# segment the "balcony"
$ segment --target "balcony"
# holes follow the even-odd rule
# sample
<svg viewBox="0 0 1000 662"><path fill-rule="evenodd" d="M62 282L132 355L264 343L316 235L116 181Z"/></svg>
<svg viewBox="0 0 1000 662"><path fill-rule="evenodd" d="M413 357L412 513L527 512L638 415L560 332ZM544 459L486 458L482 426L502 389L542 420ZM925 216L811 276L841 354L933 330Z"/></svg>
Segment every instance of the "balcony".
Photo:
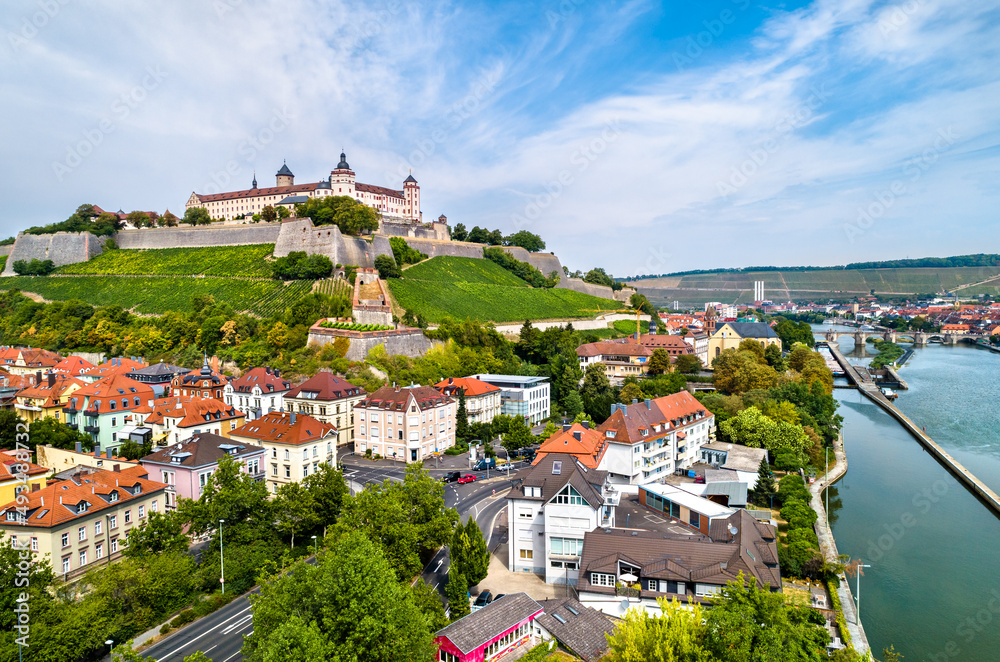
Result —
<svg viewBox="0 0 1000 662"><path fill-rule="evenodd" d="M264 471L260 471L258 472L249 474L253 482L262 482L266 479L266 475Z"/></svg>
<svg viewBox="0 0 1000 662"><path fill-rule="evenodd" d="M632 588L619 583L616 587L616 596L628 598L640 598L640 588Z"/></svg>
<svg viewBox="0 0 1000 662"><path fill-rule="evenodd" d="M95 424L89 424L84 426L84 431L90 433L96 434L100 432L99 426Z"/></svg>

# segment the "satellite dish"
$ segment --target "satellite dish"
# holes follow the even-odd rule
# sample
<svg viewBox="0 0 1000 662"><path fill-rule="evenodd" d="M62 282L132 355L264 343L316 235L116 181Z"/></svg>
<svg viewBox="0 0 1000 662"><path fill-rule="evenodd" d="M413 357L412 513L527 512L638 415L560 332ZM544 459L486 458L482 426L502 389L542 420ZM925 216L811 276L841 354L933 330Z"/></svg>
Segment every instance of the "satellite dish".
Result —
<svg viewBox="0 0 1000 662"><path fill-rule="evenodd" d="M737 527L732 525L730 525L729 529L730 533L734 536L739 532Z"/></svg>
<svg viewBox="0 0 1000 662"><path fill-rule="evenodd" d="M627 598L622 600L620 607L623 612L627 612L629 608L629 601Z"/></svg>

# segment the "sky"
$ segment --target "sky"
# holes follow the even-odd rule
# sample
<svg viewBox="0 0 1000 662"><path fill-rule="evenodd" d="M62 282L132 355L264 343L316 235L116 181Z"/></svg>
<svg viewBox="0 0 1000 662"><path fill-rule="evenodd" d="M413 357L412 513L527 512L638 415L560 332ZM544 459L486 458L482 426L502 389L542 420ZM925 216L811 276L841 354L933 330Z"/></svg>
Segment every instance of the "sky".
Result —
<svg viewBox="0 0 1000 662"><path fill-rule="evenodd" d="M0 233L9 236L29 226L65 220L79 204L181 213L190 194L249 188L253 176L266 187L285 161L301 184L328 177L343 148L359 182L397 188L411 171L420 184L425 221L446 214L451 224L536 232L572 271L600 266L617 276L752 265L832 265L861 261L1000 251L997 211L1000 207L1000 0L824 0L780 3L739 0L474 2L347 2L295 0L7 0L0 22Z"/></svg>

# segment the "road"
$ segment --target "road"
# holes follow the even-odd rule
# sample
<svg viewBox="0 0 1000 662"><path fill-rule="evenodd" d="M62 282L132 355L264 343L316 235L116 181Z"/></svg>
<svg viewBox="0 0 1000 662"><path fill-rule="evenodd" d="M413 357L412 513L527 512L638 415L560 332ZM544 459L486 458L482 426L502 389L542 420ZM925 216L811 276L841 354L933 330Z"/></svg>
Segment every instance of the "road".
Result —
<svg viewBox="0 0 1000 662"><path fill-rule="evenodd" d="M185 627L142 653L160 662L181 662L187 656L201 650L215 662L239 662L243 660L240 650L243 644L243 637L253 631L252 617L248 596L242 596L216 612ZM477 481L463 485L450 483L445 486L445 506L456 509L464 522L473 516L482 530L491 551L502 540L493 540L493 524L505 504L504 496L510 486L506 480L495 480L506 473L490 471L490 482ZM405 474L405 466L377 465L348 455L344 464L344 472L353 492L371 485L381 484L385 479L401 481ZM451 562L445 546L436 553L421 575L425 582L436 588L443 595ZM432 476L443 476L449 469L429 469ZM463 473L475 473L485 480L486 472L473 472L463 469Z"/></svg>

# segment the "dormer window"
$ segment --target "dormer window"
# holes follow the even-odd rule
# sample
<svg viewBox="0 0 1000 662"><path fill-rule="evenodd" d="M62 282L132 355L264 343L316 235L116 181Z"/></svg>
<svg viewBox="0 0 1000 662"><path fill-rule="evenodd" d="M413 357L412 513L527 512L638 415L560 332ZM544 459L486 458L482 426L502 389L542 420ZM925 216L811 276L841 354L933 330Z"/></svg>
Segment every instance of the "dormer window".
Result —
<svg viewBox="0 0 1000 662"><path fill-rule="evenodd" d="M606 431L606 437L609 438L614 438L616 434L617 433L613 430L610 430Z"/></svg>
<svg viewBox="0 0 1000 662"><path fill-rule="evenodd" d="M87 511L89 506L88 502L84 501L78 504L77 512L79 513L83 513Z"/></svg>
<svg viewBox="0 0 1000 662"><path fill-rule="evenodd" d="M112 491L109 496L109 501L111 502L115 502L119 500L119 496L117 492L118 491Z"/></svg>

